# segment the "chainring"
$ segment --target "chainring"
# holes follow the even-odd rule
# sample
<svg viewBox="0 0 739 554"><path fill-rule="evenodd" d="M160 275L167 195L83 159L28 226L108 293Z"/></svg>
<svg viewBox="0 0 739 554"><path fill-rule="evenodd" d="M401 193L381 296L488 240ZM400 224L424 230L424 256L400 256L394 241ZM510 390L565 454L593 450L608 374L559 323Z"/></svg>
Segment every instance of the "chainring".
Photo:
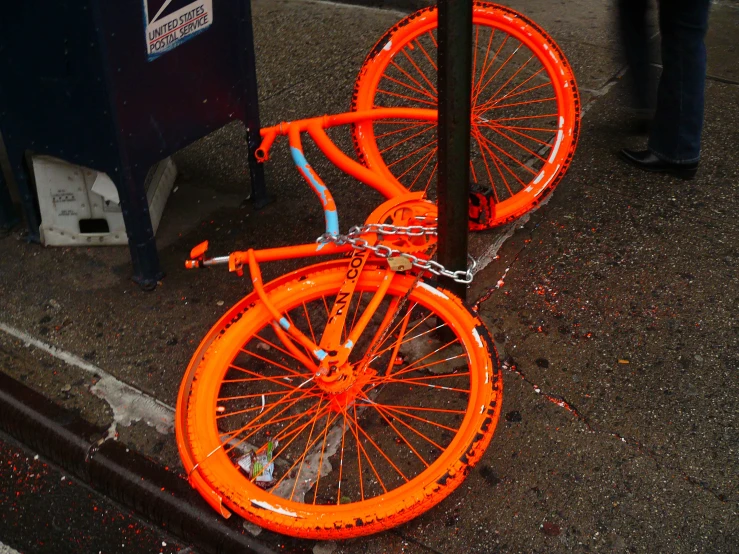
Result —
<svg viewBox="0 0 739 554"><path fill-rule="evenodd" d="M365 224L386 224L398 227L418 226L437 227L437 207L435 203L424 198L424 194L420 192L403 195L387 201L378 207L366 220ZM386 234L378 233L376 245L381 244L398 251L405 253L423 253L436 244L438 237L434 234L426 234L419 236L414 236L402 234Z"/></svg>

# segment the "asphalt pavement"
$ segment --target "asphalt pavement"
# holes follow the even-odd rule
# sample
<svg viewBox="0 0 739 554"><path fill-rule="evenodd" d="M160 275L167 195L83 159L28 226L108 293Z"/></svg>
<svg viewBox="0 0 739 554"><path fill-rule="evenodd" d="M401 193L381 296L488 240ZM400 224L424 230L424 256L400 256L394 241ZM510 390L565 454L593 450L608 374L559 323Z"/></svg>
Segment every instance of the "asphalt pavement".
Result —
<svg viewBox="0 0 739 554"><path fill-rule="evenodd" d="M65 554L125 552L193 554L193 549L183 545L167 532L142 520L129 510L113 502L11 438L0 432L0 503L3 507L3 516L0 520L0 553L13 553L2 546L23 553Z"/></svg>
<svg viewBox="0 0 739 554"><path fill-rule="evenodd" d="M544 27L562 47L577 76L585 108L579 145L572 166L548 203L516 225L498 253L490 250L503 237L499 229L471 236L471 253L488 258L468 294L493 332L505 363L503 416L487 453L459 490L435 508L400 528L367 538L316 547L339 553L602 552L739 553L739 491L738 434L739 302L739 227L737 223L739 118L738 3L714 2L708 39L709 73L702 166L694 182L644 174L623 164L614 153L623 146L642 146L644 138L628 134L627 88L609 0L515 0L507 3ZM163 465L181 472L170 422L181 376L200 339L226 309L249 290L249 283L223 271L186 272L181 264L192 246L208 238L214 253L311 241L321 232L322 211L293 166L286 149L276 150L266 172L275 202L258 213L244 201L249 191L242 126L231 124L175 156L180 173L156 237L167 276L153 293L142 292L131 282L127 248L45 248L24 242L20 229L0 239L0 369ZM262 124L348 110L355 73L377 38L404 14L401 0L384 9L310 0L253 0ZM344 224L360 223L378 200L374 192L358 186L307 149L308 159L332 187ZM293 542L251 528L258 539L280 551L311 550L313 542ZM263 267L266 279L283 273L300 262L280 262ZM349 135L337 138L346 151L352 151Z"/></svg>

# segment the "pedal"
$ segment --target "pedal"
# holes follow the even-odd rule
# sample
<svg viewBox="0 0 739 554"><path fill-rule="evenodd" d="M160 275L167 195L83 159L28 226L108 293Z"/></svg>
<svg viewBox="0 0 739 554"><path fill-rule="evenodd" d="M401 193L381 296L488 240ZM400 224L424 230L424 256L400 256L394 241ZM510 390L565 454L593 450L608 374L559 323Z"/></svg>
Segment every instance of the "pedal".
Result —
<svg viewBox="0 0 739 554"><path fill-rule="evenodd" d="M206 240L198 245L192 249L190 255L190 259L185 261L185 267L188 269L193 269L203 267L203 263L205 260L205 255L207 251L210 243Z"/></svg>
<svg viewBox="0 0 739 554"><path fill-rule="evenodd" d="M469 194L469 224L471 230L482 230L490 228L495 212L496 197L494 191L490 188L486 188L471 180Z"/></svg>

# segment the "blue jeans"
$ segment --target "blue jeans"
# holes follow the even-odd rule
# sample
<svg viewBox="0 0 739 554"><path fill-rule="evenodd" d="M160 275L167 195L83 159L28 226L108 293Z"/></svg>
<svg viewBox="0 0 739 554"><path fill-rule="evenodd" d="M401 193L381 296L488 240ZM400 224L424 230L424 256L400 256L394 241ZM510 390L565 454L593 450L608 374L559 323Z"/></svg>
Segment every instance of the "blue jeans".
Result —
<svg viewBox="0 0 739 554"><path fill-rule="evenodd" d="M708 26L710 0L662 0L659 4L659 22L661 39L662 73L659 81L655 114L648 145L649 150L665 161L676 163L694 163L699 161L704 109L704 97L706 70L706 50L704 41ZM647 82L646 58L647 30L645 17L647 0L619 0L622 33L628 62L636 70L634 77L637 99L641 96L644 102L649 102L643 84ZM627 25L626 18L631 16L631 20ZM627 37L630 31L632 40ZM630 30L623 31L630 25Z"/></svg>

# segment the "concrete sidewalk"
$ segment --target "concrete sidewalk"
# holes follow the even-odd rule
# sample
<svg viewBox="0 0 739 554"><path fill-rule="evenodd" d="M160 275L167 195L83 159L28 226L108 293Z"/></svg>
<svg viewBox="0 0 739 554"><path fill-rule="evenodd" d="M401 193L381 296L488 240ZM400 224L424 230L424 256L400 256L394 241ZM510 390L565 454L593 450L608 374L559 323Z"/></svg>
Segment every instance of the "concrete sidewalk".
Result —
<svg viewBox="0 0 739 554"><path fill-rule="evenodd" d="M517 0L505 3L532 18L559 42L576 72L585 110L579 146L572 166L549 203L524 222L476 279L468 297L473 301L493 292L479 307L506 359L504 416L479 467L451 497L413 522L377 536L333 545L336 552L717 552L739 552L737 430L739 343L737 283L739 262L738 181L739 64L736 54L739 13L736 2L715 2L709 36L709 72L703 166L692 183L642 174L620 163L614 153L621 147L643 143L624 132L626 91L609 1L575 0L554 4L546 0ZM118 440L167 466L180 468L170 422L181 375L200 339L222 313L251 287L226 271L186 272L181 266L191 247L207 238L214 253L311 241L321 232L321 208L295 170L286 148L276 148L266 171L276 201L259 213L243 202L248 185L242 127L229 126L175 156L181 174L163 216L157 239L167 277L156 291L144 294L131 281L127 248L85 249L44 248L26 243L18 232L0 239L0 369L118 436ZM348 110L353 81L367 51L403 12L305 0L253 0L262 124ZM363 221L380 197L359 186L307 150L305 154L334 191L343 227ZM487 254L501 231L489 231L471 237L473 254ZM303 262L266 264L265 278L274 277ZM272 546L285 543L266 531L258 536ZM338 144L349 152L352 146L347 133ZM287 548L312 548L314 544L297 541Z"/></svg>

